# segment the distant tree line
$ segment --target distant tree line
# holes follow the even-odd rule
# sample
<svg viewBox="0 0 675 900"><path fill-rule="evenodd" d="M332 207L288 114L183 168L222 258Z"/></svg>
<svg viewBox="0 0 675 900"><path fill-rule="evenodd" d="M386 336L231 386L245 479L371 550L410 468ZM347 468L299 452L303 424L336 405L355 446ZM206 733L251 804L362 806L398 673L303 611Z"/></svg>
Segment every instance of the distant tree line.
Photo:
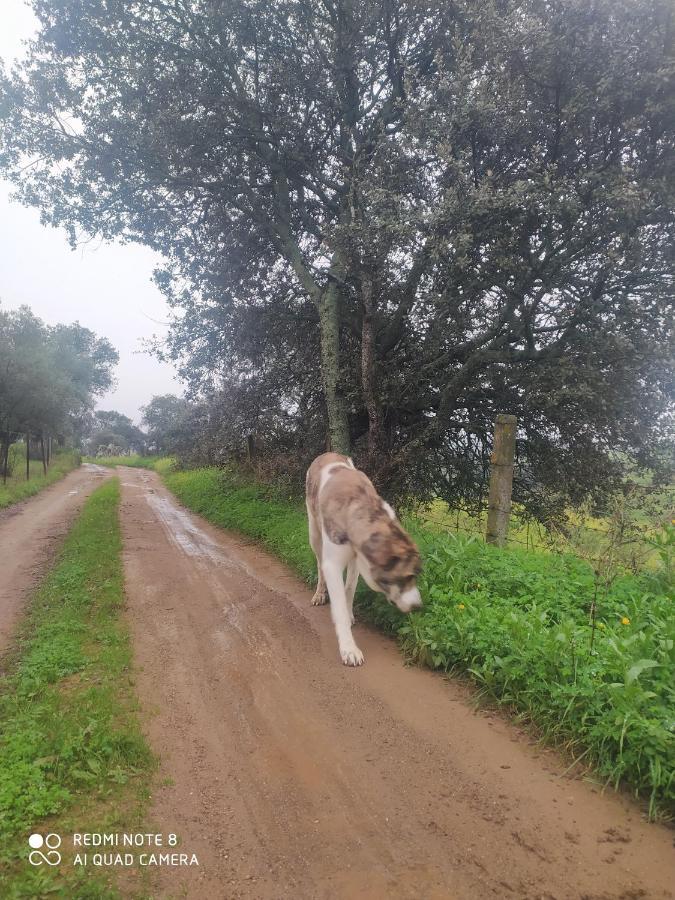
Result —
<svg viewBox="0 0 675 900"><path fill-rule="evenodd" d="M176 363L191 387L193 440L206 459L241 448L248 434L279 470L300 472L311 457L327 447L352 453L391 495L432 496L478 504L484 495L494 417L499 411L517 414L520 425L515 498L540 517L588 496L599 499L619 482L627 459L664 471L672 404L673 217L675 120L672 4L666 0L358 0L146 0L135 2L32 0L41 28L24 64L0 81L0 166L25 202L39 207L45 220L67 227L75 245L82 235L136 241L155 248L167 259L156 280L177 312L168 341L159 351Z"/></svg>
<svg viewBox="0 0 675 900"><path fill-rule="evenodd" d="M108 456L129 454L180 455L187 460L196 446L197 440L192 414L192 405L182 398L168 394L154 396L146 406L141 407L141 427L135 426L130 417L113 410L96 410L90 415L83 433L82 448L91 455Z"/></svg>
<svg viewBox="0 0 675 900"><path fill-rule="evenodd" d="M38 443L43 464L47 466L53 441L77 443L82 429L82 424L96 397L108 390L112 383L112 370L118 359L118 354L108 341L78 324L49 326L36 317L27 306L16 310L0 310L0 465L5 482L8 475L10 445L19 439L25 440L26 454L30 452L31 440Z"/></svg>

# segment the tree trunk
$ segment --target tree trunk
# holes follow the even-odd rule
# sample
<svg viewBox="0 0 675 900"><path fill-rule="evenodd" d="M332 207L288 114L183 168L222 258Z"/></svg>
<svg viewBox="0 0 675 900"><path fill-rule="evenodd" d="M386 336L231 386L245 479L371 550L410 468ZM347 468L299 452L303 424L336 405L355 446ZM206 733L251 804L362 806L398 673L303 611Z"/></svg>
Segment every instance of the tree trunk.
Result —
<svg viewBox="0 0 675 900"><path fill-rule="evenodd" d="M25 435L26 447L26 481L30 480L30 436L28 433Z"/></svg>
<svg viewBox="0 0 675 900"><path fill-rule="evenodd" d="M380 406L376 396L375 351L373 328L374 305L373 300L373 283L371 277L363 279L362 288L362 297L363 311L361 345L361 375L363 395L368 417L368 442L367 447L369 471L374 472L378 467L377 458L383 446L382 433L382 418Z"/></svg>
<svg viewBox="0 0 675 900"><path fill-rule="evenodd" d="M338 285L344 276L344 267L339 251L333 251L328 284L324 287L319 285L304 261L299 245L295 240L290 230L289 191L287 179L282 175L276 182L276 191L280 215L275 225L283 246L286 258L293 268L301 284L316 304L319 316L320 352L321 372L328 417L328 434L331 450L348 455L350 448L350 437L346 403L341 391L340 378L340 290Z"/></svg>
<svg viewBox="0 0 675 900"><path fill-rule="evenodd" d="M3 484L6 484L8 475L8 461L10 442L10 434L8 430L3 440L2 449L3 471Z"/></svg>
<svg viewBox="0 0 675 900"><path fill-rule="evenodd" d="M43 466L43 472L46 477L47 471L47 464L46 457L44 436L41 434L40 436L41 454Z"/></svg>
<svg viewBox="0 0 675 900"><path fill-rule="evenodd" d="M339 309L340 293L337 285L331 280L319 301L320 342L321 350L321 366L328 417L331 449L336 453L350 454L350 437L346 403L340 387L340 358Z"/></svg>

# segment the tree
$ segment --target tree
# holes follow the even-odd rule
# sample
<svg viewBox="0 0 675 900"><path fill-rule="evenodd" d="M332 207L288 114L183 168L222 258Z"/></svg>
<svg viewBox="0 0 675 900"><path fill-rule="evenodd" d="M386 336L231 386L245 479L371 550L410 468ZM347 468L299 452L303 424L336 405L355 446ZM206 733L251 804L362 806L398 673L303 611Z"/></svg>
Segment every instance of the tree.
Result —
<svg viewBox="0 0 675 900"><path fill-rule="evenodd" d="M141 241L167 255L159 283L180 312L167 351L201 387L221 388L236 402L263 394L275 421L295 422L298 447L312 453L301 427L317 433L317 359L332 447L354 450L392 491L480 498L495 411L514 411L522 421L520 497L540 510L544 488L562 503L617 475L617 450L647 461L666 407L671 280L673 103L669 5L659 0L490 2L307 0L189 0L129 2L34 0L43 27L29 60L3 87L3 169L49 221L69 227L74 243L81 232Z"/></svg>
<svg viewBox="0 0 675 900"><path fill-rule="evenodd" d="M93 413L87 432L86 439L90 452L96 452L97 446L113 444L123 450L131 450L138 453L144 453L146 445L146 435L125 415L113 410L97 410Z"/></svg>
<svg viewBox="0 0 675 900"><path fill-rule="evenodd" d="M29 433L39 436L43 442L46 435L67 434L72 422L93 405L93 398L108 389L112 381L112 367L117 361L117 354L107 340L96 337L92 332L76 323L70 326L48 327L25 306L15 311L0 311L0 427L5 473L9 445L16 436Z"/></svg>
<svg viewBox="0 0 675 900"><path fill-rule="evenodd" d="M143 424L146 426L149 446L157 453L171 453L175 452L182 433L182 427L190 409L187 401L174 395L155 395L148 404L141 408Z"/></svg>

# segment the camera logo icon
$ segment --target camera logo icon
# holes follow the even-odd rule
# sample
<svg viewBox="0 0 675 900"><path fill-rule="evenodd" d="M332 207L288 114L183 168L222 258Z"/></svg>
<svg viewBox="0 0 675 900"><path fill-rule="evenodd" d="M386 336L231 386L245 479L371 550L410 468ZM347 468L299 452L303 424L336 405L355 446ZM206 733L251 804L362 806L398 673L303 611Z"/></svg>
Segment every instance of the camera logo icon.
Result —
<svg viewBox="0 0 675 900"><path fill-rule="evenodd" d="M49 833L44 837L38 833L32 833L28 840L28 844L32 848L28 858L31 865L38 866L44 863L51 866L57 866L61 861L61 854L57 851L63 841L57 833ZM46 847L43 853L43 847Z"/></svg>

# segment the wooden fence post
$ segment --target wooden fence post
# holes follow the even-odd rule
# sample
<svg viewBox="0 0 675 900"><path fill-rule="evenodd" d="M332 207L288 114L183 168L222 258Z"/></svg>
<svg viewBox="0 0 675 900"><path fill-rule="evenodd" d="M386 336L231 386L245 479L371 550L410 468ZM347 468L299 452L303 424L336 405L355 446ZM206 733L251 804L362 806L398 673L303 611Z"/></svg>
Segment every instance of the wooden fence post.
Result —
<svg viewBox="0 0 675 900"><path fill-rule="evenodd" d="M491 464L486 542L502 547L506 543L511 509L511 499L517 423L516 415L499 414L496 419L494 437L494 443Z"/></svg>
<svg viewBox="0 0 675 900"><path fill-rule="evenodd" d="M3 480L3 484L6 484L8 475L8 461L10 445L10 433L8 430L7 432L1 446L2 454Z"/></svg>
<svg viewBox="0 0 675 900"><path fill-rule="evenodd" d="M43 472L46 477L47 474L47 467L46 454L44 436L41 432L40 439L41 455L43 467Z"/></svg>

